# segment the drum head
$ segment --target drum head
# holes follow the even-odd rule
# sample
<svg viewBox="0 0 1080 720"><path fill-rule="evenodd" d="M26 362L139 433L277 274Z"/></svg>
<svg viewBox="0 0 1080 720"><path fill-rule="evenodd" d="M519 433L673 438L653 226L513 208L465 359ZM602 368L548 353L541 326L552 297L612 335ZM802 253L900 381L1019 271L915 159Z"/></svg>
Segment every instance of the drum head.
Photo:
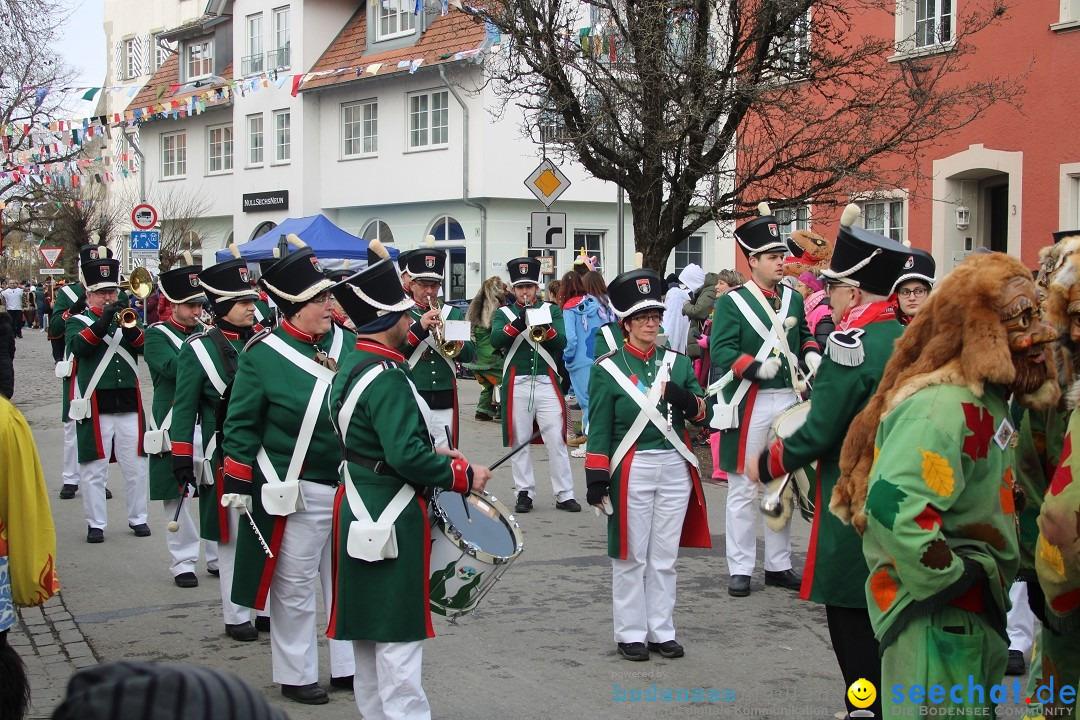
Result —
<svg viewBox="0 0 1080 720"><path fill-rule="evenodd" d="M435 500L442 514L463 539L490 555L503 558L514 556L517 551L516 537L497 509L482 497L475 494L462 495L454 492L441 492ZM465 502L468 503L469 515L466 515Z"/></svg>

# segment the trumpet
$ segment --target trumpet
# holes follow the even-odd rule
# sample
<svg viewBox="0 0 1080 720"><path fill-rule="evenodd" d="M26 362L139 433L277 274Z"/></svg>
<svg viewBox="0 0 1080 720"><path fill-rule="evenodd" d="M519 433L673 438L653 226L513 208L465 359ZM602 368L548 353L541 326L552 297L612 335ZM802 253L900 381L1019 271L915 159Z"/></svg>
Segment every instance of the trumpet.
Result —
<svg viewBox="0 0 1080 720"><path fill-rule="evenodd" d="M537 343L543 342L550 328L548 325L538 325L536 326L530 326L529 331L529 337L532 342Z"/></svg>
<svg viewBox="0 0 1080 720"><path fill-rule="evenodd" d="M444 337L444 324L441 315L436 317L432 326L431 333L434 339L436 349L446 358L452 359L459 355L463 347L462 343L455 341L447 341ZM437 310L441 312L441 306L436 296L431 296L429 307L433 310Z"/></svg>
<svg viewBox="0 0 1080 720"><path fill-rule="evenodd" d="M136 267L130 274L127 280L120 283L120 287L140 299L144 300L152 294L154 289L155 281L153 274L146 267Z"/></svg>
<svg viewBox="0 0 1080 720"><path fill-rule="evenodd" d="M117 323L122 328L132 328L137 325L139 318L138 314L133 308L124 308L117 314Z"/></svg>

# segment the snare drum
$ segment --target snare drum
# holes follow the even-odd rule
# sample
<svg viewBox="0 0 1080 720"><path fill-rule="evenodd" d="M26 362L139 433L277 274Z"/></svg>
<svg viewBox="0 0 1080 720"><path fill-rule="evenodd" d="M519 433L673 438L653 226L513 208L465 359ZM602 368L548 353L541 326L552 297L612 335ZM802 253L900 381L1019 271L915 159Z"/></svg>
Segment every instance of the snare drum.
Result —
<svg viewBox="0 0 1080 720"><path fill-rule="evenodd" d="M811 404L810 399L796 404L783 411L772 424L768 433L766 447L770 446L777 439L784 439L790 436L805 423L809 413ZM817 471L817 462L815 461L795 470L791 474L797 503L800 513L805 520L812 522L814 511L814 503L812 494L811 477L816 477Z"/></svg>
<svg viewBox="0 0 1080 720"><path fill-rule="evenodd" d="M507 510L494 496L485 491L482 495L471 493L466 495L450 492L437 492L431 503L432 543L430 561L430 608L432 612L455 619L472 611L523 550L523 535L520 527ZM467 501L469 514L465 514Z"/></svg>

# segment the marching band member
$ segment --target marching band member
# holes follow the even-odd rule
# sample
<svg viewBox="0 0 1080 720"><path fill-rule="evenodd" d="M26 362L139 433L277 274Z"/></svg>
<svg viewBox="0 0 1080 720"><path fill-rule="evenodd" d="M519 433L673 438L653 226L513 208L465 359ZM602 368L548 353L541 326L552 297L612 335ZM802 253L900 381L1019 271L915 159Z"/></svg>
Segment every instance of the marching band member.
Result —
<svg viewBox="0 0 1080 720"><path fill-rule="evenodd" d="M402 286L407 296L411 296L411 276L408 270L408 257L416 251L411 249L400 252L397 258L397 265Z"/></svg>
<svg viewBox="0 0 1080 720"><path fill-rule="evenodd" d="M225 505L251 515L258 527L261 539L247 522L239 525L232 598L237 604L262 610L269 600L272 621L270 630L274 681L282 684L282 695L303 704L325 704L329 696L319 685L315 586L318 573L325 602L331 597L331 520L340 453L330 425L326 398L338 364L354 348L354 335L332 325L329 288L334 283L326 278L312 250L292 235L289 240L301 248L276 262L263 274L263 284L282 314L282 322L274 331L256 334L240 357L223 430ZM353 659L350 645L333 640L330 645L331 684L335 687L352 687ZM260 540L266 541L272 557L263 551Z"/></svg>
<svg viewBox="0 0 1080 720"><path fill-rule="evenodd" d="M197 331L205 297L197 279L202 266L190 264L191 254L185 253L188 265L161 273L158 278L162 295L173 304L173 313L168 320L150 325L145 334L144 355L155 388L150 419L151 430L143 437L149 459L150 499L163 501L166 518L171 520L175 515L179 526L177 532L166 532L166 540L172 561L170 568L175 584L182 588L197 587L199 583L194 571L199 557L200 535L182 498L194 492L195 482L178 484L174 478L171 445L163 439L170 437L177 398L178 359L182 345ZM207 543L206 550L208 568L217 568L217 544ZM201 460L201 446L196 460Z"/></svg>
<svg viewBox="0 0 1080 720"><path fill-rule="evenodd" d="M81 264L109 256L111 252L106 245L88 244L81 247L79 251L80 282L67 284L57 289L48 323L47 337L53 347L53 357L57 361L56 373L62 380L62 421L64 429L62 488L59 495L60 499L73 499L79 487L79 467L76 434L76 423L68 418L73 355L66 345L66 321L69 313L78 314L85 310L85 288L82 281ZM127 297L121 291L119 300ZM106 489L107 500L112 494Z"/></svg>
<svg viewBox="0 0 1080 720"><path fill-rule="evenodd" d="M574 497L573 481L566 443L566 407L559 386L554 355L561 355L565 345L565 334L561 311L557 304L541 302L537 297L540 269L539 260L522 257L510 261L507 265L516 303L500 308L492 322L491 341L494 348L504 350L501 392L503 400L503 443L507 446L517 446L529 439L534 432L534 424L538 425L542 439L548 450L552 484L558 509L580 513L581 507ZM517 492L516 513L526 513L532 510L536 486L528 446L512 457L514 482ZM531 328L525 311L543 307L550 309L551 325ZM535 332L540 341L531 337Z"/></svg>
<svg viewBox="0 0 1080 720"><path fill-rule="evenodd" d="M436 487L461 493L483 490L492 472L485 467L471 466L459 451L432 447L415 386L409 378L401 348L411 325L406 311L412 304L400 285L391 260L382 260L332 290L357 327L356 351L347 358L335 378L330 396L331 415L345 454L334 512L334 599L327 636L352 642L356 667L355 699L363 718L430 718L429 703L421 685L422 639L435 636L430 619L428 562L431 540L426 502L416 486ZM397 554L382 552L388 533L375 539L375 553L359 553L350 541L354 526L370 527L372 518L393 523Z"/></svg>
<svg viewBox="0 0 1080 720"><path fill-rule="evenodd" d="M776 218L769 214L767 205L760 203L760 216L735 229L734 236L750 265L750 281L718 298L709 342L712 363L735 378L724 387L712 426L724 433L720 442L720 465L728 475L726 554L729 573L728 595L739 597L750 595L750 583L756 560L756 522L759 516L758 487L745 473L745 461L755 459L764 446L767 432L780 413L796 402L796 385L803 385L796 375L800 358L813 374L821 360L820 349L807 328L802 297L783 283L783 260L787 248L779 233ZM802 580L791 568L790 521L778 532L765 525L765 583L798 591Z"/></svg>
<svg viewBox="0 0 1080 720"><path fill-rule="evenodd" d="M457 373L456 360L445 355L437 337L439 325L445 327L445 321L461 321L465 317L459 308L445 305L441 308L435 307L442 286L446 257L445 251L432 248L426 248L409 253L406 266L410 279L411 300L416 304L407 311L412 323L401 350L407 359L410 377L431 410L431 427L435 429L434 438L437 447L447 446L447 439L443 427L450 427L455 448L459 439ZM457 359L469 362L475 355L473 342L457 342L451 346L457 348Z"/></svg>
<svg viewBox="0 0 1080 720"><path fill-rule="evenodd" d="M899 311L899 321L904 325L909 324L916 314L919 308L926 300L934 286L934 278L936 271L936 264L931 254L919 249L910 249L911 255L892 291L897 297L897 304Z"/></svg>
<svg viewBox="0 0 1080 720"><path fill-rule="evenodd" d="M862 542L856 531L825 510L840 473L839 464L841 445L852 421L874 394L903 326L897 320L897 308L888 297L912 251L892 239L852 225L859 212L858 206L851 205L844 211L829 268L823 272L837 330L830 336L825 355L815 379L813 398L805 423L789 437L776 440L758 456L748 459L747 474L752 480L769 481L817 460L817 477L811 482L815 509L800 598L824 605L833 648L844 679L843 695L851 684L863 677L880 688L880 662L863 590L868 574L862 555ZM870 709L880 718L880 699ZM848 702L849 711L857 709Z"/></svg>
<svg viewBox="0 0 1080 720"><path fill-rule="evenodd" d="M829 509L863 533L862 551L870 571L865 590L871 622L881 648L881 686L905 689L902 693L886 692L882 700L884 716L940 714L993 714L994 700L988 688L1001 682L1007 661L1006 619L1009 587L1018 569L1013 440L1016 432L1007 400L1012 393L1026 408L1055 405L1061 393L1047 351L1057 332L1041 318L1038 291L1026 266L1003 253L972 254L944 279L897 342L875 395L851 425L841 455L841 473ZM986 694L942 698L915 692L918 685L951 687L957 684L986 688Z"/></svg>
<svg viewBox="0 0 1080 720"><path fill-rule="evenodd" d="M689 358L672 350L658 350L655 345L664 308L659 276L650 270L634 270L617 276L608 287L610 302L620 321L625 340L620 348L598 359L589 381L591 431L585 465L589 504L602 509L609 497L608 554L612 559L612 590L615 640L618 654L629 661L648 660L650 651L669 658L684 656L683 647L676 641L673 620L678 546L711 548L704 497L685 421L703 424L707 410Z"/></svg>
<svg viewBox="0 0 1080 720"><path fill-rule="evenodd" d="M200 534L205 541L217 543L222 610L227 636L239 642L258 639L258 632L251 622L251 610L231 601L234 573L239 512L234 508L222 507L223 483L222 427L224 423L230 386L237 369L239 354L257 329L253 325L257 292L249 285L247 264L243 259L233 259L202 270L197 279L214 309L215 325L204 333L191 336L181 349L177 360L176 381L178 391L175 398L172 440L172 470L176 486L198 485L199 489ZM196 457L205 457L205 463L196 463ZM198 438L195 428L202 428Z"/></svg>
<svg viewBox="0 0 1080 720"><path fill-rule="evenodd" d="M110 456L115 457L124 475L129 526L138 537L150 536L151 531L147 524L147 466L142 444L144 428L143 412L136 356L142 352L144 333L137 318L127 327L119 327L116 317L127 305L118 299L120 262L110 258L83 263L82 269L86 290L86 311L68 314L65 338L75 364L69 404L69 418L77 421L77 440L80 480L88 529L87 543L102 543L107 522L105 487Z"/></svg>

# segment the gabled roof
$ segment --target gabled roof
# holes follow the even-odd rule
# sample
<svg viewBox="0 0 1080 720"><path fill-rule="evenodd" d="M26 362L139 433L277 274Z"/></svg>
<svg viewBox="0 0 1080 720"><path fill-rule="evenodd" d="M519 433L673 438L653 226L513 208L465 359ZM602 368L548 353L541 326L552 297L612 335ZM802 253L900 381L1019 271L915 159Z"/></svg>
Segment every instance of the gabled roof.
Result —
<svg viewBox="0 0 1080 720"><path fill-rule="evenodd" d="M475 51L485 40L484 23L463 11L451 8L448 14L437 16L415 45L382 52L373 52L366 46L367 30L367 3L364 2L307 74L300 86L300 91L309 91L369 80L373 78L414 71L416 67L431 66L460 60L457 53Z"/></svg>
<svg viewBox="0 0 1080 720"><path fill-rule="evenodd" d="M155 112L161 112L171 107L173 102L182 103L194 96L202 96L205 101L205 94L231 85L230 79L234 73L232 64L227 65L219 79L223 81L211 80L206 85L191 90L189 85L181 86L179 75L180 65L178 52L170 53L166 60L151 77L129 104L126 111L143 110L152 106ZM212 103L207 99L207 105L226 104L231 101L232 91L231 86L221 100ZM189 88L181 93L181 87Z"/></svg>

